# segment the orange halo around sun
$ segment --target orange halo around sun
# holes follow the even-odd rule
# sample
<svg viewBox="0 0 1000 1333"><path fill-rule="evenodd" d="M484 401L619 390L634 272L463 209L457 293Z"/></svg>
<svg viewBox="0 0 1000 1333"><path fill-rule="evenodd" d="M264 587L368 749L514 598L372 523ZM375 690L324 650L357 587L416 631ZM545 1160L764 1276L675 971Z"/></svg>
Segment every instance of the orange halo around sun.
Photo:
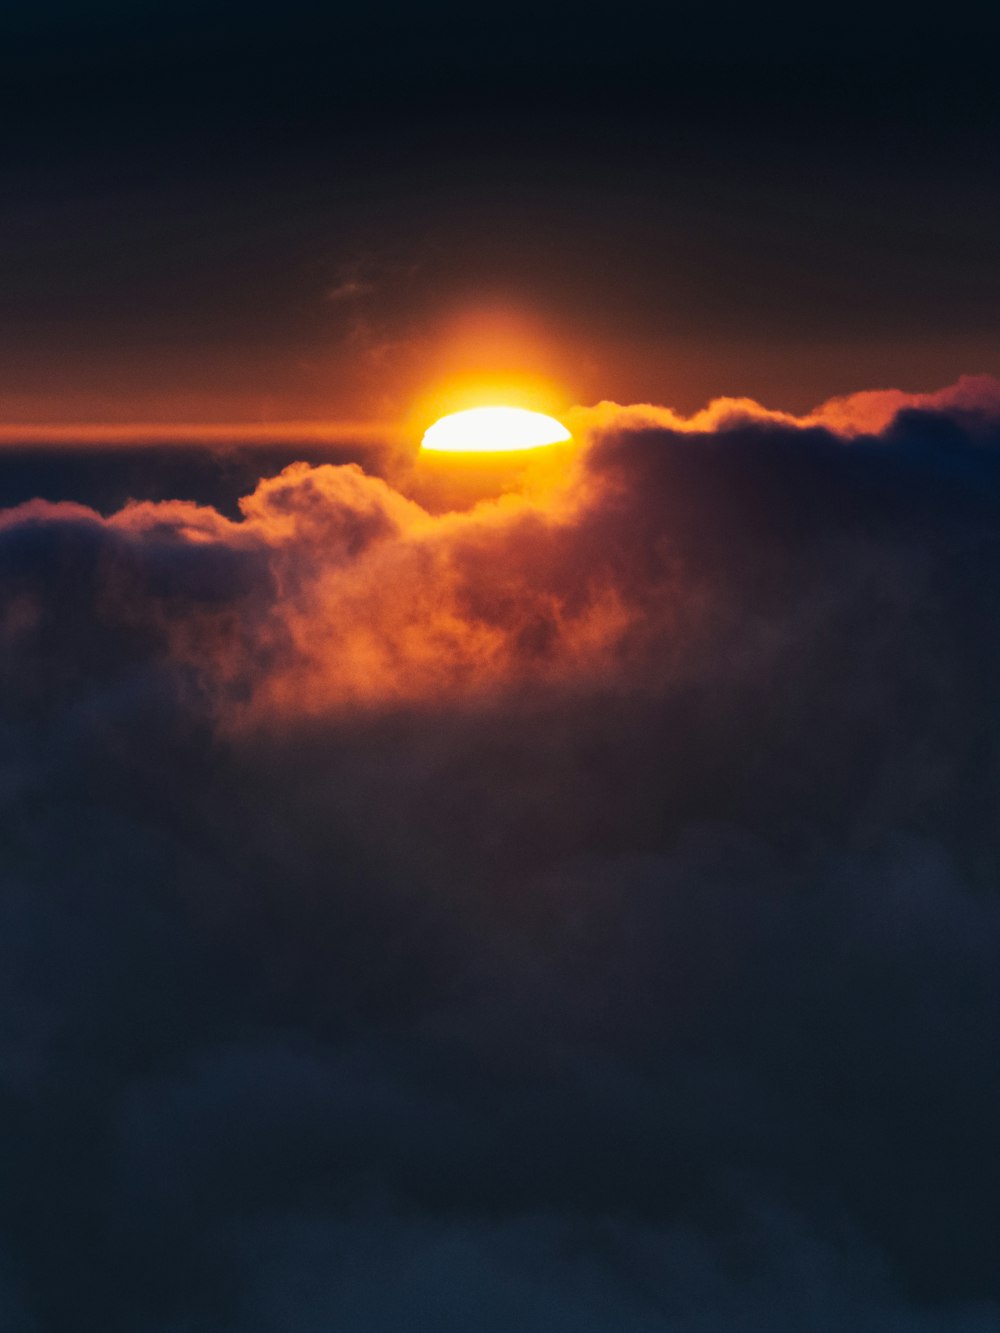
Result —
<svg viewBox="0 0 1000 1333"><path fill-rule="evenodd" d="M429 452L483 454L521 452L568 441L571 433L556 419L542 413L512 406L480 406L443 416L427 429L423 437L422 449Z"/></svg>

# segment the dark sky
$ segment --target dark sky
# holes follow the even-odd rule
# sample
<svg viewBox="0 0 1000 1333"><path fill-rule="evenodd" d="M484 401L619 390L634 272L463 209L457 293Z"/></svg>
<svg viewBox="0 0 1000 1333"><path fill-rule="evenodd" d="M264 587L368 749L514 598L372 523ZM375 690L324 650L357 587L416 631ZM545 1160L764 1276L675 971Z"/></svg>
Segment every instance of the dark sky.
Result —
<svg viewBox="0 0 1000 1333"><path fill-rule="evenodd" d="M2 60L5 137L0 259L0 406L7 421L400 417L430 381L448 373L453 321L475 313L487 334L480 361L555 375L572 401L649 400L691 408L718 393L746 394L795 410L860 387L939 388L962 372L997 371L998 187L993 147L1000 122L992 60L998 21L961 7L928 14L870 6L784 10L736 6L505 7L304 5L8 6ZM487 335L497 310L537 333L512 347Z"/></svg>

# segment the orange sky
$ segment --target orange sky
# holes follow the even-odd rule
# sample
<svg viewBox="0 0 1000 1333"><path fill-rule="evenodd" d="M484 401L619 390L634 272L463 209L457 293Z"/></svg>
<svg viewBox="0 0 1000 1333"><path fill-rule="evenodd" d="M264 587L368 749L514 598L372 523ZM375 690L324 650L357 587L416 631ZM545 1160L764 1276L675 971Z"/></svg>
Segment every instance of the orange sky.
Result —
<svg viewBox="0 0 1000 1333"><path fill-rule="evenodd" d="M41 358L11 366L0 396L0 440L63 439L116 442L179 437L194 439L354 439L418 433L439 414L484 402L509 402L559 414L573 405L600 401L653 402L691 413L718 396L751 397L775 409L803 413L829 398L868 388L898 387L913 392L932 391L962 375L1000 371L1000 341L988 334L935 340L786 340L764 333L755 341L639 337L623 327L620 338L595 337L520 307L495 301L456 310L415 336L397 339L350 335L310 346L167 347L61 352L56 366Z"/></svg>

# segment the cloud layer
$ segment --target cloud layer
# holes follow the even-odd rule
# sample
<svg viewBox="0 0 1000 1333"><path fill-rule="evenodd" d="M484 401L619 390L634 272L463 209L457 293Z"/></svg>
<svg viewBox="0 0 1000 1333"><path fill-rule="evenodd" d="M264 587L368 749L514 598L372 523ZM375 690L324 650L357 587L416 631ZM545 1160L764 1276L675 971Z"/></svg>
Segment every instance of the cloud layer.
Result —
<svg viewBox="0 0 1000 1333"><path fill-rule="evenodd" d="M190 498L130 504L107 517L84 504L29 501L0 519L0 802L4 831L2 1107L8 1183L1 1202L0 1312L11 1329L192 1333L297 1329L543 1330L990 1329L1000 1316L996 1263L1000 902L997 898L1000 390L982 379L918 400L863 394L800 419L724 402L687 421L659 408L599 406L574 423L581 447L564 476L461 512L437 513L357 466L291 466L244 497L239 519Z"/></svg>

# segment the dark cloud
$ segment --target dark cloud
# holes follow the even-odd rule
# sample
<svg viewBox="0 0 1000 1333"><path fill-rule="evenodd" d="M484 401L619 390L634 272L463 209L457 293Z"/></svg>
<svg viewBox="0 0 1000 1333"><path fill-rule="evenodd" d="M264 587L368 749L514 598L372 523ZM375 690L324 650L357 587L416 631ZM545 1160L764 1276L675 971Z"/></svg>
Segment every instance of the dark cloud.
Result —
<svg viewBox="0 0 1000 1333"><path fill-rule="evenodd" d="M11 1329L167 1333L295 1329L676 1330L807 1328L979 1333L1000 1319L996 1259L1000 902L997 898L1000 424L989 383L917 403L852 401L800 421L731 403L687 423L659 409L593 409L576 466L559 484L437 517L357 466L296 466L257 486L234 518L208 505L214 494L142 499L115 513L37 501L5 512L0 528L2 927L0 1314Z"/></svg>

